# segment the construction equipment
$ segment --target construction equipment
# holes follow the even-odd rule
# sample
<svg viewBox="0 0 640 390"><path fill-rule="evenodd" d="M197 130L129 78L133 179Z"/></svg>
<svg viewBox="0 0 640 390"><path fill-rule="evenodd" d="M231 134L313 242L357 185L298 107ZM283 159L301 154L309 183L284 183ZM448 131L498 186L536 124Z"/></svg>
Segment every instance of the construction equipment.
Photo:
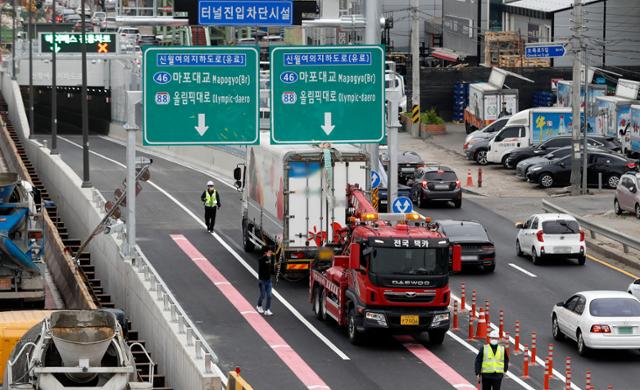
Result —
<svg viewBox="0 0 640 390"><path fill-rule="evenodd" d="M452 251L453 271L459 271L461 266L461 246L451 246L447 238L437 231L435 226L427 219L418 214L378 214L369 201L365 193L356 185L350 185L347 190L349 228L342 237L343 251L338 256L319 256L313 264L309 282L309 296L316 318L323 320L331 317L341 326L347 327L350 341L355 344L360 343L365 333L374 330L389 330L395 333L408 334L427 332L431 343L441 344L450 325L449 259Z"/></svg>
<svg viewBox="0 0 640 390"><path fill-rule="evenodd" d="M0 304L7 306L13 302L43 307L45 295L44 284L43 238L41 206L39 193L27 182L19 180L17 173L0 173Z"/></svg>
<svg viewBox="0 0 640 390"><path fill-rule="evenodd" d="M5 370L4 390L30 390L97 389L109 390L152 389L152 383L139 380L131 348L138 347L148 356L144 347L137 343L128 346L124 337L122 325L112 311L102 310L63 310L57 311L27 332L13 350ZM149 378L153 378L154 363L149 359Z"/></svg>

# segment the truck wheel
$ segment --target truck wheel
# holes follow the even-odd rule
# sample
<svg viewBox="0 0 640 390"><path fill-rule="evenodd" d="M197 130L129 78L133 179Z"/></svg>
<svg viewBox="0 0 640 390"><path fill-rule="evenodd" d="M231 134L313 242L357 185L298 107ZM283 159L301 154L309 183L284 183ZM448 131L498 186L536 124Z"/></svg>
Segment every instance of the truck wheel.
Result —
<svg viewBox="0 0 640 390"><path fill-rule="evenodd" d="M508 162L509 154L506 154L502 159L502 165L505 167L503 168L509 169L511 168Z"/></svg>
<svg viewBox="0 0 640 390"><path fill-rule="evenodd" d="M322 288L318 287L314 287L313 300L313 310L316 318L320 320L324 320L323 304L322 299Z"/></svg>
<svg viewBox="0 0 640 390"><path fill-rule="evenodd" d="M352 306L348 312L348 320L347 327L349 340L352 344L357 345L361 344L363 340L364 336L363 332L358 331L356 324L355 310Z"/></svg>
<svg viewBox="0 0 640 390"><path fill-rule="evenodd" d="M432 331L428 331L429 339L430 343L433 345L439 345L443 343L446 334L446 330L434 330Z"/></svg>
<svg viewBox="0 0 640 390"><path fill-rule="evenodd" d="M243 222L243 248L245 252L249 253L253 251L255 247L255 245L250 241L249 236L249 226L247 222Z"/></svg>

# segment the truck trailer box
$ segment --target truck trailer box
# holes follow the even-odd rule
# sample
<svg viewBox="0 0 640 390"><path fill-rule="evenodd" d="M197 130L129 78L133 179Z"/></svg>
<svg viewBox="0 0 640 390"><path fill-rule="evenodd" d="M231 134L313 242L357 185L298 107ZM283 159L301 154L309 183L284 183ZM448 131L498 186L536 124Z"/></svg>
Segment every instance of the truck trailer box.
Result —
<svg viewBox="0 0 640 390"><path fill-rule="evenodd" d="M469 129L473 128L478 129L482 128L496 120L502 111L503 107L503 103L505 103L508 116L518 111L518 90L508 89L501 89L490 83L482 82L484 83L473 83L469 85L469 104L465 111L465 126Z"/></svg>
<svg viewBox="0 0 640 390"><path fill-rule="evenodd" d="M246 251L266 245L275 245L282 260L280 270L284 273L307 272L311 261L319 247L337 241L341 231L346 225L347 184L357 184L368 192L370 187L369 155L350 145L335 145L325 148L314 145L270 145L268 136L262 136L261 145L247 147L247 163L243 186L243 240Z"/></svg>
<svg viewBox="0 0 640 390"><path fill-rule="evenodd" d="M597 97L606 96L608 86L600 84L590 84L588 90L587 109L586 107L587 119L587 124L588 134L596 134L596 113ZM557 101L557 107L571 107L572 101L572 81L568 80L562 80L558 82ZM581 85L580 95L581 103L581 108L584 112L585 107L584 100L584 89Z"/></svg>
<svg viewBox="0 0 640 390"><path fill-rule="evenodd" d="M596 106L595 121L597 134L618 137L623 146L623 150L630 150L630 135L628 131L630 127L631 117L631 105L640 103L639 101L616 96L605 96L596 98Z"/></svg>
<svg viewBox="0 0 640 390"><path fill-rule="evenodd" d="M640 105L635 104L631 106L631 123L627 131L630 141L630 151L635 155L640 154Z"/></svg>

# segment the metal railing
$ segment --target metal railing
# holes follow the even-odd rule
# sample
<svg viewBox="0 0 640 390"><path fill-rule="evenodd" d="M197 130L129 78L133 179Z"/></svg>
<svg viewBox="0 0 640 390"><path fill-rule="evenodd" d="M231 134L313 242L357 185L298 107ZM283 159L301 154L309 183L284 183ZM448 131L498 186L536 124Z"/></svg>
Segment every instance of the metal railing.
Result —
<svg viewBox="0 0 640 390"><path fill-rule="evenodd" d="M629 253L629 248L633 248L640 251L640 240L612 229L595 224L589 221L589 219L574 215L570 212L555 205L545 199L542 200L543 209L548 212L555 212L557 213L573 215L584 229L589 230L591 238L595 239L598 234L608 238L621 244L623 248L624 253Z"/></svg>
<svg viewBox="0 0 640 390"><path fill-rule="evenodd" d="M155 291L155 300L162 302L162 311L170 313L171 322L178 325L178 333L186 337L186 347L192 347L197 361L202 361L205 373L219 376L224 379L224 374L217 365L219 361L217 356L213 350L188 316L159 274L137 245L136 246L136 252L135 261L133 265L138 273L142 274L145 281L150 283L149 291L152 295ZM93 190L93 201L97 208L102 211L105 203L105 198L95 187ZM121 232L119 239L125 239L125 232Z"/></svg>

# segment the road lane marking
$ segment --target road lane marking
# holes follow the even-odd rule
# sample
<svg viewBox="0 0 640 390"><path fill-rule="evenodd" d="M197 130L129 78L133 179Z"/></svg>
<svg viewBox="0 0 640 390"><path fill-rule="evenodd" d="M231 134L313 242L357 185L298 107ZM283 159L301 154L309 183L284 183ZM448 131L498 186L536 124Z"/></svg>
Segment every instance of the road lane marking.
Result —
<svg viewBox="0 0 640 390"><path fill-rule="evenodd" d="M619 272L634 279L640 279L640 276L638 276L634 274L624 270L607 262L603 260L601 260L587 253L586 257L593 261L598 263L604 266Z"/></svg>
<svg viewBox="0 0 640 390"><path fill-rule="evenodd" d="M566 383L566 379L565 376L555 369L553 369L552 373L563 382ZM536 357L536 361L540 366L545 367L545 361L538 354ZM488 325L494 330L499 330L499 327L492 322ZM574 390L583 390L574 383L571 383L571 388ZM459 302L460 302L460 298L455 295L456 294L451 293L451 298ZM511 336L509 336L509 342L515 345L515 339ZM470 305L465 304L465 309L469 311L471 310ZM521 343L519 349L523 351L524 347ZM529 351L529 356L531 356L531 351ZM452 332L448 332L453 336Z"/></svg>
<svg viewBox="0 0 640 390"><path fill-rule="evenodd" d="M277 299L310 331L343 360L350 360L350 358L312 324L290 303L274 288L272 291L273 296ZM258 279L258 274L223 238L216 233L211 233L216 240L251 274L254 278ZM163 194L186 213L199 224L202 228L206 228L206 224L188 208L165 190L152 181L148 181L147 183ZM91 154L110 162L123 168L127 168L124 164L94 151L90 151ZM59 136L58 139L61 139L82 150L82 146L64 137Z"/></svg>
<svg viewBox="0 0 640 390"><path fill-rule="evenodd" d="M476 389L476 387L470 383L461 375L450 366L439 358L432 352L420 343L417 342L413 336L395 336L395 339L401 343L406 349L430 368L443 379L455 388L463 388Z"/></svg>
<svg viewBox="0 0 640 390"><path fill-rule="evenodd" d="M245 319L266 344L269 345L276 354L288 367L298 379L308 388L319 386L328 388L326 384L318 375L282 337L277 332L262 316L244 316ZM225 297L236 309L240 313L253 311L253 305L247 301L245 297L231 284L228 281L210 261L204 262L194 260L200 257L204 257L200 251L187 239L182 235L170 235L176 244L208 278L213 283L217 286L219 290Z"/></svg>
<svg viewBox="0 0 640 390"><path fill-rule="evenodd" d="M461 338L451 331L446 334L469 350L473 353L477 355L479 350L474 347L463 339ZM520 378L516 375L511 372L512 371L508 371L504 374L513 380L522 387L527 390L534 390L536 389L525 382Z"/></svg>
<svg viewBox="0 0 640 390"><path fill-rule="evenodd" d="M509 266L533 278L535 278L538 276L534 274L519 266L513 263L509 263Z"/></svg>

